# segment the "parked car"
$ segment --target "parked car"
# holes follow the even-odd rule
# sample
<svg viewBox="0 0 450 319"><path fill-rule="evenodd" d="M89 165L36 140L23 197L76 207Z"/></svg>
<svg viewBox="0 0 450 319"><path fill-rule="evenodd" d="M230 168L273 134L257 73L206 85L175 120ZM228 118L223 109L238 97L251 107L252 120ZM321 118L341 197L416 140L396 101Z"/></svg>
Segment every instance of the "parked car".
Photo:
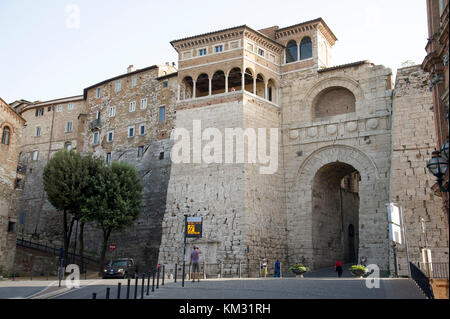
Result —
<svg viewBox="0 0 450 319"><path fill-rule="evenodd" d="M110 278L133 278L137 273L137 267L133 259L129 258L122 258L111 261L104 269L103 274L103 279Z"/></svg>

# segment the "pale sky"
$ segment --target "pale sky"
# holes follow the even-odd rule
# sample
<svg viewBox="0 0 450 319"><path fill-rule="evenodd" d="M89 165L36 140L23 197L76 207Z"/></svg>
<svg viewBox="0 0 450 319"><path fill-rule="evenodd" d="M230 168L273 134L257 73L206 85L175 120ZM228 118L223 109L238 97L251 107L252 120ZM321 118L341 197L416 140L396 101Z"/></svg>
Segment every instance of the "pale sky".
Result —
<svg viewBox="0 0 450 319"><path fill-rule="evenodd" d="M276 25L283 27L322 17L338 39L333 49L333 65L366 60L389 67L395 71L407 59L419 64L424 60L427 33L426 0L416 0L229 0L225 1L207 0L165 0L161 1L147 0L0 0L0 97L10 103L17 99L38 100L42 101L82 94L83 89L101 81L125 73L128 65L132 64L138 69L156 64L177 61L177 55L169 42L177 39L245 24L254 29L260 29ZM79 9L79 25L75 16Z"/></svg>

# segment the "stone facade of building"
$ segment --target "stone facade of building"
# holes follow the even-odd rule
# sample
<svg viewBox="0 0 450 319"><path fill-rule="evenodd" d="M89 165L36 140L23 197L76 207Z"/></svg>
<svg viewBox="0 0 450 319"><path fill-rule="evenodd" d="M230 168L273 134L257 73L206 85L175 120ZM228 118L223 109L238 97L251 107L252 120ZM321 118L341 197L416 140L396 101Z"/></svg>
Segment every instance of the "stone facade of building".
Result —
<svg viewBox="0 0 450 319"><path fill-rule="evenodd" d="M184 214L202 216L204 221L204 236L201 240L189 242L204 248L208 262L221 262L224 273L235 274L239 262L248 275L257 275L261 259L267 259L272 263L278 258L285 265L302 261L315 268L330 266L340 257L355 261L358 256L368 256L368 262L379 264L384 271L388 269L389 247L386 205L389 199L389 180L391 137L390 119L392 86L392 71L365 61L328 69L330 50L336 39L323 21L319 19L283 29L272 28L272 36L266 36L245 26L171 42L179 54L178 80L180 87L180 101L177 105L176 127L186 128L192 133L193 120L201 120L204 127L218 128L221 132L227 127L254 128L275 128L279 129L278 168L275 174L265 175L258 173L259 164L173 164L169 185L167 211L164 219L160 261L170 264L181 261ZM348 180L354 187L342 186L344 178ZM309 50L301 43L312 41ZM220 85L221 76L225 81L225 87Z"/></svg>
<svg viewBox="0 0 450 319"><path fill-rule="evenodd" d="M431 249L432 262L449 262L448 250L446 216L442 209L442 203L439 197L435 195L431 188L434 183L434 176L427 171L426 164L435 148L436 138L434 127L434 113L432 109L432 94L429 90L428 73L423 72L419 65L398 69L395 87L393 103L392 161L391 176L392 183L391 190L392 201L402 207L405 218L405 227L408 246L408 255L410 260L415 262L422 261L422 249L427 248ZM406 259L405 245L398 245L399 275L408 275L408 269ZM423 218L426 233L422 227L421 218Z"/></svg>
<svg viewBox="0 0 450 319"><path fill-rule="evenodd" d="M427 54L422 64L423 70L429 73L429 86L432 93L434 117L434 125L436 133L436 147L439 152L446 143L448 153L449 133L449 86L450 82L449 67L449 0L427 0L428 41L425 48ZM437 196L441 196L443 201L442 209L446 214L447 231L449 222L449 171L447 168L447 172L442 178L442 185L445 191L442 191L437 183L430 185ZM445 156L442 157L445 162Z"/></svg>
<svg viewBox="0 0 450 319"><path fill-rule="evenodd" d="M54 153L62 149L69 149L80 150L80 136L84 135L85 105L82 95L44 102L37 102L29 105L20 112L26 121L26 125L23 131L23 138L19 149L20 153L19 162L26 167L26 180L21 209L21 217L24 222L19 231L28 234L38 234L42 237L49 237L58 236L61 231L60 224L62 220L62 214L57 214L53 206L46 200L46 196L43 186L42 176L45 165Z"/></svg>
<svg viewBox="0 0 450 319"><path fill-rule="evenodd" d="M18 218L18 200L22 194L22 188L24 180L23 168L18 165L19 146L21 142L22 129L25 122L23 118L18 114L4 101L0 97L0 274L8 274L12 271L15 253Z"/></svg>
<svg viewBox="0 0 450 319"><path fill-rule="evenodd" d="M144 204L141 215L132 228L112 235L111 241L118 245L114 256L133 257L145 269L154 268L157 263L165 264L168 273L183 262L184 215L203 217L203 238L187 240L186 256L195 244L202 249L208 275L216 275L220 268L224 276L234 276L240 270L244 276L257 276L264 258L272 265L278 258L282 263L284 273L292 263L302 262L313 268L331 266L338 260L355 263L363 256L386 272L392 269L392 250L389 238L386 204L392 201L408 201L400 188L405 179L393 165L404 167L403 159L391 146L414 132L397 126L392 114L393 99L398 98L398 110L406 105L408 96L417 103L417 113L429 97L418 81L397 83L399 90L393 95L392 71L388 68L363 61L332 67L332 47L337 39L321 18L285 28L273 27L257 31L245 25L170 42L179 55L178 70L169 64L136 70L130 66L127 73L86 88L82 96L28 105L20 112L27 120L26 137L21 149L21 161L28 166L22 212L26 221L22 231L48 237L59 237L59 216L45 199L42 183L42 170L52 153L65 147L102 157L107 161L125 161L136 167L144 183ZM99 251L100 232L88 225L85 230L85 250ZM431 235L439 255L446 252L438 226ZM428 207L434 206L435 198L428 196L421 201ZM431 209L427 214L434 223L441 216ZM173 161L184 151L189 152L181 161ZM69 121L73 124L72 132L65 132ZM187 144L180 135L181 131L188 137ZM416 181L421 185L425 182L417 176ZM418 134L426 129L416 126ZM398 74L402 79L405 75L404 70Z"/></svg>

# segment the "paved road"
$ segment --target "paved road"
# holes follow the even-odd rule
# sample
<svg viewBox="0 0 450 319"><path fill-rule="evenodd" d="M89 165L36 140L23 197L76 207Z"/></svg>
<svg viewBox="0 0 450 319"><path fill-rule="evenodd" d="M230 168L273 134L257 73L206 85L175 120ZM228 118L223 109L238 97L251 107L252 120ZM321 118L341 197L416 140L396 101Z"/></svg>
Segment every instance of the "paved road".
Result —
<svg viewBox="0 0 450 319"><path fill-rule="evenodd" d="M421 299L425 298L411 279L380 279L380 288L368 289L364 279L350 278L305 278L301 279L295 278L267 278L265 279L251 279L209 280L194 283L189 281L185 281L185 287L181 288L181 283L167 283L151 292L148 297L144 288L144 299L274 299ZM92 299L92 293L96 293L98 299L104 299L106 294L106 287L110 287L110 299L116 299L117 293L117 280L108 280L77 289L56 297L54 299ZM121 298L126 298L126 286L122 286ZM139 282L137 299L141 299L141 284ZM134 298L134 284L130 288L130 298Z"/></svg>
<svg viewBox="0 0 450 319"><path fill-rule="evenodd" d="M53 282L47 281L0 281L0 299L17 298L28 298L33 295L45 289L50 285L54 284Z"/></svg>

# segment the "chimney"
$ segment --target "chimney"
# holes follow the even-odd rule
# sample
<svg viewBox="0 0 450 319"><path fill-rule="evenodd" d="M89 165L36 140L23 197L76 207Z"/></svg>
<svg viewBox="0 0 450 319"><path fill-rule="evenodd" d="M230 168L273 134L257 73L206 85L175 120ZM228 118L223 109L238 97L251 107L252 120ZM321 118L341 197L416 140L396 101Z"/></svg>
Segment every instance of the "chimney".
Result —
<svg viewBox="0 0 450 319"><path fill-rule="evenodd" d="M174 62L172 62L172 66L175 68L176 67L176 63Z"/></svg>
<svg viewBox="0 0 450 319"><path fill-rule="evenodd" d="M168 62L165 63L166 66L170 66L170 63Z"/></svg>
<svg viewBox="0 0 450 319"><path fill-rule="evenodd" d="M129 65L127 69L127 73L131 73L131 72L135 71L134 65Z"/></svg>

